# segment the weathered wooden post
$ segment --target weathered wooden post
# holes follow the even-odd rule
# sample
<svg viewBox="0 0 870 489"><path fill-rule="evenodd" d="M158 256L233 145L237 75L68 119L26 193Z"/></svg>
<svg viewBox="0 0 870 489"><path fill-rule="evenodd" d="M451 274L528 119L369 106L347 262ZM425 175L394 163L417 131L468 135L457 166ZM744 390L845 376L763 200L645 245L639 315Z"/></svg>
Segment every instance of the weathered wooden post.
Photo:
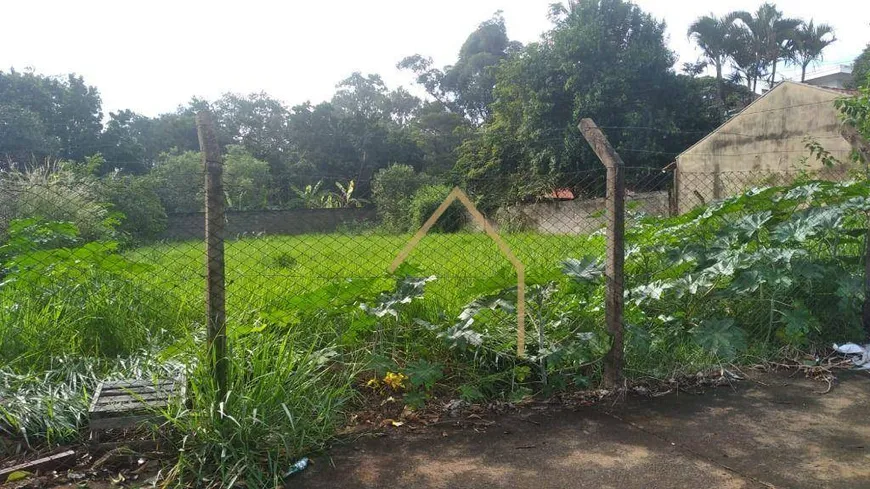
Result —
<svg viewBox="0 0 870 489"><path fill-rule="evenodd" d="M866 179L870 180L870 144L858 131L854 126L844 123L841 127L841 135L847 140L863 161ZM868 228L865 237L865 250L864 263L865 267L864 288L865 297L862 312L862 322L866 337L870 337L870 216L868 216Z"/></svg>
<svg viewBox="0 0 870 489"><path fill-rule="evenodd" d="M612 339L612 345L604 360L603 383L605 387L618 388L624 384L623 367L624 345L623 330L624 283L623 279L624 259L624 204L625 188L624 163L592 119L585 118L580 121L579 129L607 170L606 199L607 228L605 317L608 331Z"/></svg>
<svg viewBox="0 0 870 489"><path fill-rule="evenodd" d="M225 225L224 196L222 181L222 159L211 116L208 111L200 111L195 118L205 174L205 201L206 281L207 334L208 354L215 380L219 399L223 399L226 395L228 368L226 330L225 293L224 230Z"/></svg>

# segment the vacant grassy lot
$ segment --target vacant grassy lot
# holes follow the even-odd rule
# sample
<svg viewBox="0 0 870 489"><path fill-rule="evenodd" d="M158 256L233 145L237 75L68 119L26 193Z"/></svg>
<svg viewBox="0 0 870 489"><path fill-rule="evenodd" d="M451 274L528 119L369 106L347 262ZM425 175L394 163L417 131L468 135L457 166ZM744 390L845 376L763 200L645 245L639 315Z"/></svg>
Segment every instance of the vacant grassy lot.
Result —
<svg viewBox="0 0 870 489"><path fill-rule="evenodd" d="M215 390L204 343L205 251L202 242L170 242L125 249L110 241L79 239L70 224L30 221L17 224L10 237L0 295L0 426L17 447L78 439L85 422L88 396L99 379L123 377L147 378L184 368L191 380L189 394L194 408L168 414L180 455L174 474L181 480L232 480L241 476L254 486L274 485L294 458L324 444L364 399L393 404L396 418L406 409L418 409L440 395L471 401L520 398L595 385L611 338L603 329L603 237L509 233L504 239L526 267L526 357L516 356L516 275L495 244L482 233L435 234L425 237L395 276L387 268L411 236L368 233L230 239L226 244L229 386L225 396ZM865 182L810 182L755 190L673 218L639 218L628 227L626 261L625 352L627 376L636 379L666 379L730 362L754 362L861 336L860 310L864 300L863 254L870 191Z"/></svg>
<svg viewBox="0 0 870 489"><path fill-rule="evenodd" d="M435 363L422 363L422 378L456 384L478 367L476 361L458 362L440 337L413 319L449 324L476 296L516 285L516 275L495 244L481 232L427 235L406 261L413 276L435 276L409 306L415 309L404 316L377 319L359 308L360 301L375 306L396 290L396 278L388 273L388 266L411 236L379 235L311 235L287 237L251 237L226 242L228 328L233 366L230 397L219 402L234 421L207 410L178 413L172 422L181 433L206 429L196 443L205 459L221 459L221 449L238 451L240 459L255 460L274 455L274 444L282 446L281 463L329 438L346 412L346 403L353 398L359 372L384 368L399 371L414 358L427 358ZM0 354L6 366L6 385L0 385L0 398L15 395L15 402L0 404L0 429L23 433L28 444L75 440L85 422L88 396L100 379L170 375L173 369L184 368L195 381L191 395L203 407L215 401L209 373L202 366L205 301L205 248L202 242L170 242L124 250L95 243L79 248L30 252L19 258L14 287L0 288ZM563 259L603 253L603 237L518 234L505 237L513 251L528 266L528 283L565 278L560 270ZM514 318L510 313L500 316L505 342L497 354L513 355ZM513 382L512 366L497 364L506 372L487 379L487 386ZM238 429L235 420L243 424L250 446L233 442ZM236 475L255 466L233 466L226 469ZM263 439L273 440L271 448L257 449ZM420 387L417 393L428 396L431 387ZM200 467L196 461L181 466Z"/></svg>
<svg viewBox="0 0 870 489"><path fill-rule="evenodd" d="M382 289L394 283L388 272L389 265L411 236L327 234L284 237L245 238L228 242L226 246L227 304L231 324L254 311L270 310L290 305L304 306L305 296L327 285L355 280L373 280L372 289ZM460 233L456 234L433 234L425 237L406 260L418 276L437 276L426 288L426 299L434 301L448 313L455 313L484 289L492 290L517 283L513 269L492 240L482 233ZM177 242L139 248L125 254L130 260L150 266L152 272L137 278L147 280L149 284L193 303L203 301L205 248L201 242ZM559 277L562 260L590 255L604 256L604 237L552 235L526 233L503 236L511 249L527 267L527 282L535 283Z"/></svg>

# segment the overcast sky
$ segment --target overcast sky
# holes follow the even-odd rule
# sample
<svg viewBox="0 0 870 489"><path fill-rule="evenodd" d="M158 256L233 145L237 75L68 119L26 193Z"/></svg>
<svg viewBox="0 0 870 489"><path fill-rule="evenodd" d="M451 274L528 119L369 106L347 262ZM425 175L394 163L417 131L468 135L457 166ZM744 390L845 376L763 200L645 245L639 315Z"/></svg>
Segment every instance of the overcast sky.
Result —
<svg viewBox="0 0 870 489"><path fill-rule="evenodd" d="M0 70L32 68L43 74L79 73L102 93L105 112L128 108L149 115L170 111L194 95L213 99L228 91L247 93L262 90L293 105L308 100L317 102L330 98L336 83L354 71L381 74L390 87L410 84L413 77L394 68L402 57L416 53L432 56L439 67L453 62L463 41L474 28L498 10L503 10L510 38L526 43L534 41L548 28L547 9L552 0L432 0L234 1L151 0L147 1L3 1L0 34ZM852 61L870 40L870 0L778 0L777 5L789 15L833 24L839 40L826 51L825 64ZM669 46L680 56L680 62L697 60L699 53L685 35L689 22L710 11L719 14L738 9L755 10L760 0L636 0L642 8L668 23Z"/></svg>

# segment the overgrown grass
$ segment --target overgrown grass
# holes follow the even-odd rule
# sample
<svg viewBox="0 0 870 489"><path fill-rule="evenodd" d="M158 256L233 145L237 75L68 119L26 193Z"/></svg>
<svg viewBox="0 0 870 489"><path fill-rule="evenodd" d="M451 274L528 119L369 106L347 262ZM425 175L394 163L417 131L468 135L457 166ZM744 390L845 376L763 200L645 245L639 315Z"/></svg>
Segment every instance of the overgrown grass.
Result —
<svg viewBox="0 0 870 489"><path fill-rule="evenodd" d="M168 480L182 484L196 481L207 486L233 487L242 481L246 487L280 487L282 475L299 456L323 446L342 425L348 402L353 396L352 382L357 372L353 355L345 353L337 362L338 351L329 339L299 328L235 338L231 345L228 393L222 398L217 397L217 389L206 362L199 362L193 372L189 402L194 407L169 414L170 424L183 437L178 447L179 459Z"/></svg>
<svg viewBox="0 0 870 489"><path fill-rule="evenodd" d="M198 242L166 243L122 251L109 243L75 241L11 255L0 293L0 355L11 378L34 379L54 368L53 359L67 355L87 359L133 355L144 344L163 359L183 359L191 381L192 408L167 413L182 450L172 478L179 483L274 485L295 457L325 444L352 406L355 383L371 379L375 386L386 384L409 406L420 407L437 392L473 401L495 398L509 399L595 385L600 373L600 360L611 344L604 327L603 235L576 236L523 233L504 236L527 270L526 358L516 357L516 276L493 242L480 232L427 235L395 275L386 271L409 237L378 234L240 238L226 245L228 334L231 347L230 393L218 400L203 359L204 245ZM860 337L859 310L864 297L861 258L870 193L867 183L800 182L788 188L757 189L675 218L638 218L629 229L626 268L626 370L629 376L664 378L774 353L783 345L807 347L833 339L850 340ZM24 429L51 441L70 439L80 423L79 411L92 383L68 381L81 396L56 409L38 409L8 431ZM22 380L11 383L0 402L13 417L8 399L31 385Z"/></svg>
<svg viewBox="0 0 870 489"><path fill-rule="evenodd" d="M177 376L185 367L181 363L140 351L123 358L110 359L78 356L58 356L40 370L32 369L23 373L20 364L16 370L12 364L0 368L0 435L0 457L9 456L48 444L52 445L78 441L86 431L88 419L87 411L91 396L99 382L126 379L152 379Z"/></svg>

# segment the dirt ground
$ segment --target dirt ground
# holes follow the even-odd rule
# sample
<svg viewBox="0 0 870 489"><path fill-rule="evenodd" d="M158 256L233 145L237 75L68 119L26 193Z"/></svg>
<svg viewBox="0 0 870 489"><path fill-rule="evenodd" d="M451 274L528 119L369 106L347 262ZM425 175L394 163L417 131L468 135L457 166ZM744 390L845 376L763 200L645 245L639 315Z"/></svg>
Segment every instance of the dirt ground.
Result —
<svg viewBox="0 0 870 489"><path fill-rule="evenodd" d="M680 487L765 488L870 488L870 372L845 372L826 395L827 385L787 373L750 374L750 379L698 395L681 393L653 399L630 398L624 403L569 409L533 405L513 414L482 420L474 426L455 427L449 423L410 432L400 429L389 430L384 436L366 438L335 447L326 455L316 458L309 469L288 481L288 487L321 488L537 488L675 488Z"/></svg>
<svg viewBox="0 0 870 489"><path fill-rule="evenodd" d="M463 488L699 488L870 488L870 372L841 372L829 392L827 383L808 380L793 372L778 373L749 373L749 379L696 394L681 392L654 398L630 397L622 402L603 401L595 405L575 408L541 403L528 405L504 415L462 413L427 426L390 427L335 446L325 454L315 457L308 469L287 479L287 487L316 489L337 488ZM159 467L147 464L127 473L126 480L111 482L109 476L72 482L72 472L8 484L12 487L52 487L57 489L147 487Z"/></svg>

